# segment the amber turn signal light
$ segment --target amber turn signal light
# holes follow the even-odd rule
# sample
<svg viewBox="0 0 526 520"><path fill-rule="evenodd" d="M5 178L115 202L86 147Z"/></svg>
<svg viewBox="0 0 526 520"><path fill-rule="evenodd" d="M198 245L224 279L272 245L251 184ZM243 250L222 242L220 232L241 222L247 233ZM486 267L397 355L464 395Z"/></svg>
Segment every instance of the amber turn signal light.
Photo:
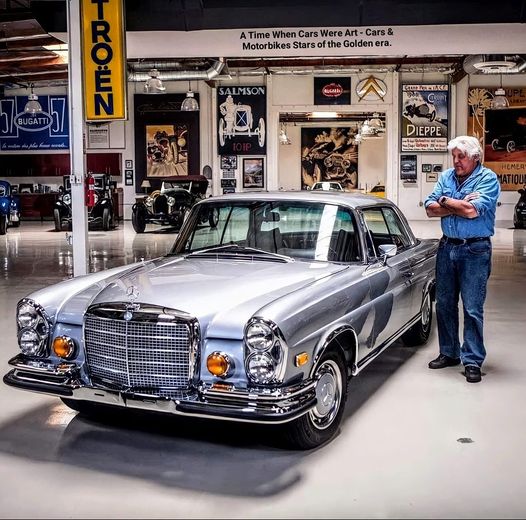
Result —
<svg viewBox="0 0 526 520"><path fill-rule="evenodd" d="M57 336L53 341L53 350L56 355L62 358L68 359L72 357L75 351L75 345L72 339L66 336Z"/></svg>
<svg viewBox="0 0 526 520"><path fill-rule="evenodd" d="M231 367L231 363L229 358L226 354L219 352L212 352L207 358L207 368L210 373L215 376L220 377L226 377L229 372Z"/></svg>
<svg viewBox="0 0 526 520"><path fill-rule="evenodd" d="M303 365L307 363L309 358L309 356L306 352L302 352L302 353L296 355L295 358L295 365L298 367Z"/></svg>

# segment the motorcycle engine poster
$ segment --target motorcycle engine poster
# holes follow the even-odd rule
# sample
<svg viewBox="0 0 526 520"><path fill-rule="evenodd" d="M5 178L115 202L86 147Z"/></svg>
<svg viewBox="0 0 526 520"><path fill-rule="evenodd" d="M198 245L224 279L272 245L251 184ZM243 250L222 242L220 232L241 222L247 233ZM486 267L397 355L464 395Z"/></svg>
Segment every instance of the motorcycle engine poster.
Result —
<svg viewBox="0 0 526 520"><path fill-rule="evenodd" d="M402 88L401 127L401 151L426 152L447 152L448 132L449 96L449 84L403 84Z"/></svg>
<svg viewBox="0 0 526 520"><path fill-rule="evenodd" d="M262 155L266 153L266 86L230 86L217 88L217 109L218 155Z"/></svg>

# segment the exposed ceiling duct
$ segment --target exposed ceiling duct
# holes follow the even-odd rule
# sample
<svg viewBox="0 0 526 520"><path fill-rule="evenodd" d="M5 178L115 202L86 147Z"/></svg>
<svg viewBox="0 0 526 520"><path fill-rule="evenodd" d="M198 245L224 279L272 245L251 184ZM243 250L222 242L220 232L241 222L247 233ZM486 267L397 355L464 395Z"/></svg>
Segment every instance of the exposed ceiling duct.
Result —
<svg viewBox="0 0 526 520"><path fill-rule="evenodd" d="M497 54L493 55L483 54L470 55L465 58L463 62L463 67L466 73L471 74L513 74L526 72L526 61L522 55L507 55Z"/></svg>
<svg viewBox="0 0 526 520"><path fill-rule="evenodd" d="M132 69L128 75L128 81L137 82L147 81L150 77L149 70L154 69L158 71L158 77L161 81L200 80L208 81L218 77L225 65L223 57L218 60L213 62L207 70L175 70L181 68L182 61L144 61L127 64Z"/></svg>

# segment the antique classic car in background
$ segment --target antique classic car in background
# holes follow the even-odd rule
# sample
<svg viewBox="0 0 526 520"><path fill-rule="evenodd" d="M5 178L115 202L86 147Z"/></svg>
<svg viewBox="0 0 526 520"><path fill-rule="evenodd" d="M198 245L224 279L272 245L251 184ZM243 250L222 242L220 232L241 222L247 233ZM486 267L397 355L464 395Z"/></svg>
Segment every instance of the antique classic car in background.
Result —
<svg viewBox="0 0 526 520"><path fill-rule="evenodd" d="M18 388L59 396L70 408L92 414L113 406L227 420L269 423L295 448L309 449L328 441L337 433L343 415L349 377L357 374L398 338L412 346L425 343L430 335L437 240L415 238L399 209L387 199L342 192L241 193L205 199L193 207L168 256L68 280L36 292L19 301L16 315L20 353L9 361L13 369L4 376L4 382ZM213 227L208 223L211 212L218 216Z"/></svg>
<svg viewBox="0 0 526 520"><path fill-rule="evenodd" d="M132 223L134 230L138 233L143 233L148 223L172 226L179 230L187 214L194 204L204 198L208 185L208 180L203 176L168 177L163 179L160 190L156 190L134 204L132 208Z"/></svg>
<svg viewBox="0 0 526 520"><path fill-rule="evenodd" d="M514 208L513 222L515 228L524 228L526 224L526 186L518 190L520 196Z"/></svg>
<svg viewBox="0 0 526 520"><path fill-rule="evenodd" d="M106 174L100 174L94 173L93 176L95 183L95 205L88 209L88 227L101 227L105 231L112 229L116 226L115 211L113 200L113 192L115 184L111 181L111 177ZM61 195L56 202L54 208L54 222L56 231L61 231L64 226L71 230L72 216L70 175L67 175L63 177L63 190Z"/></svg>
<svg viewBox="0 0 526 520"><path fill-rule="evenodd" d="M20 224L20 201L19 197L13 194L12 191L11 185L8 181L0 180L0 235L5 235L7 231L8 226L18 227Z"/></svg>

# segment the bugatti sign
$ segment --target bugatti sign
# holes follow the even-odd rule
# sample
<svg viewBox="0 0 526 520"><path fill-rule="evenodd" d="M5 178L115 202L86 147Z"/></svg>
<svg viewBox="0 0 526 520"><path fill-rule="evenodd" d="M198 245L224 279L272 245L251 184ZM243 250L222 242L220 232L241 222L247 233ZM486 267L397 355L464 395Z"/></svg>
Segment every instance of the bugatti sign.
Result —
<svg viewBox="0 0 526 520"><path fill-rule="evenodd" d="M314 105L349 105L351 102L350 94L351 82L350 77L331 77L327 78L317 77L314 80Z"/></svg>
<svg viewBox="0 0 526 520"><path fill-rule="evenodd" d="M38 132L44 130L48 128L53 124L52 116L44 112L42 112L33 115L23 112L16 115L14 119L14 125L18 128L24 131L29 132Z"/></svg>
<svg viewBox="0 0 526 520"><path fill-rule="evenodd" d="M38 99L43 111L33 114L25 112L24 107L28 100L28 96L16 96L0 99L0 147L1 151L34 150L67 150L69 146L69 126L67 96L61 95L49 95L39 94Z"/></svg>

